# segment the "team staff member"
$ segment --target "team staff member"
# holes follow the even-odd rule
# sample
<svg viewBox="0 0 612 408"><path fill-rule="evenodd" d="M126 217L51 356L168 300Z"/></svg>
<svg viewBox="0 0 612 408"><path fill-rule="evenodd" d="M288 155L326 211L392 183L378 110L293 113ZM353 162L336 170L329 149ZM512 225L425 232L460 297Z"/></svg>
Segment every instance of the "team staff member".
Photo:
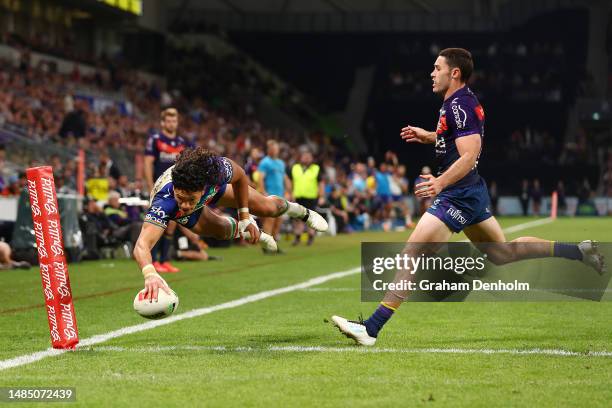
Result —
<svg viewBox="0 0 612 408"><path fill-rule="evenodd" d="M191 147L191 144L177 134L179 122L179 116L178 111L174 108L166 108L161 113L161 131L150 136L146 143L144 165L145 183L146 181L148 191L152 191L155 182L165 171L173 165L176 158L186 147ZM158 272L165 273L174 273L179 272L179 269L173 266L169 261L169 250L176 227L176 223L171 221L163 236L152 250L153 264Z"/></svg>
<svg viewBox="0 0 612 408"><path fill-rule="evenodd" d="M314 211L317 205L324 205L324 185L319 165L313 162L313 156L311 152L306 150L301 153L299 162L293 165L291 171L291 175L293 186L293 195L296 202L308 209ZM296 219L294 226L295 238L293 244L294 246L299 244L301 236L304 230L304 223ZM308 245L312 245L314 241L315 231L312 229L308 229Z"/></svg>
<svg viewBox="0 0 612 408"><path fill-rule="evenodd" d="M259 190L265 195L273 195L290 199L289 194L291 187L291 182L285 171L286 166L283 160L279 158L280 148L278 142L270 139L267 143L267 155L261 161L258 167L259 177ZM274 218L268 217L262 219L262 229L274 237L277 242L283 218L279 217Z"/></svg>

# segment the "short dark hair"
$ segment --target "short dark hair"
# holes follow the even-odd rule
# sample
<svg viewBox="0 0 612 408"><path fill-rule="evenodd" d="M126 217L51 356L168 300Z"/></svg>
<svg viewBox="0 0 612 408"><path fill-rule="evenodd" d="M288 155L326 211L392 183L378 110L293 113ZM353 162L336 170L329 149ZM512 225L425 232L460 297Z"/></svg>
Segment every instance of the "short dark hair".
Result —
<svg viewBox="0 0 612 408"><path fill-rule="evenodd" d="M439 56L444 57L446 60L450 68L458 68L461 73L461 82L467 82L471 76L473 71L474 67L473 61L471 53L467 50L462 48L447 48L440 51Z"/></svg>
<svg viewBox="0 0 612 408"><path fill-rule="evenodd" d="M194 148L188 148L183 150L178 157L172 170L172 179L174 188L191 192L195 192L202 191L206 185L218 184L220 178L221 168L222 164L215 153L202 147L196 147Z"/></svg>

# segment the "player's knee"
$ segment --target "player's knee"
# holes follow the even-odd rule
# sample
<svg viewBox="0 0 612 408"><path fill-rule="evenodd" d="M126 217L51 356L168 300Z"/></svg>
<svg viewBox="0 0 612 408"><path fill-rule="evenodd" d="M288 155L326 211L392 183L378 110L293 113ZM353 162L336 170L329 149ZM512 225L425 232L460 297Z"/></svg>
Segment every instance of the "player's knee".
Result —
<svg viewBox="0 0 612 408"><path fill-rule="evenodd" d="M280 201L278 197L274 196L269 196L260 204L260 208L261 216L266 217L273 217L278 216L279 210L280 212L279 206L276 202Z"/></svg>

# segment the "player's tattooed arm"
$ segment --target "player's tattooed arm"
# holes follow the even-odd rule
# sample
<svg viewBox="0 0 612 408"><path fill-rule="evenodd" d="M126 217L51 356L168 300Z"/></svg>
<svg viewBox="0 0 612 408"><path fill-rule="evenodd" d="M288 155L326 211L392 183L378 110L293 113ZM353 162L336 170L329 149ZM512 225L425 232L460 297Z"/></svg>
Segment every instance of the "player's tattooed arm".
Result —
<svg viewBox="0 0 612 408"><path fill-rule="evenodd" d="M248 177L242 167L241 167L231 159L226 159L231 163L232 169L232 177L230 183L233 187L236 202L238 208L248 208L249 186ZM248 218L249 214L245 214L245 218Z"/></svg>
<svg viewBox="0 0 612 408"><path fill-rule="evenodd" d="M402 129L400 135L403 140L410 143L434 144L436 141L436 132L428 131L424 129L418 127L412 126L407 126Z"/></svg>

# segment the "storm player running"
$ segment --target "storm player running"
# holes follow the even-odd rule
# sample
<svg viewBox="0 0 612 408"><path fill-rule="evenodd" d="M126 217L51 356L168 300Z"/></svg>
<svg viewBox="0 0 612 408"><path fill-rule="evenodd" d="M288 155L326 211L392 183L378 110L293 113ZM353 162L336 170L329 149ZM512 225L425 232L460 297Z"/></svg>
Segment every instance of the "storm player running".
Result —
<svg viewBox="0 0 612 408"><path fill-rule="evenodd" d="M480 243L502 243L506 241L503 231L491 212L487 187L477 170L484 134L484 111L476 96L466 85L473 70L472 56L469 51L459 48L442 49L436 60L431 74L433 91L444 98L436 131L432 132L410 125L402 129L401 136L406 142L434 144L438 169L437 175L420 175L427 180L415 185L416 197L435 197L434 202L420 220L407 243L447 242L453 233L463 232L478 247ZM579 244L565 244L533 237L522 237L511 241L530 245L497 245L492 253L489 245L489 260L496 264L502 264L530 258L557 257L581 261L592 267L602 275L605 271L604 259L598 252L596 242L584 241ZM365 321L351 321L338 316L332 316L333 323L341 332L361 345L371 346L375 344L379 332L408 295L408 292L388 291L374 313Z"/></svg>
<svg viewBox="0 0 612 408"><path fill-rule="evenodd" d="M158 274L152 262L151 250L172 220L202 236L213 237L220 240L231 240L240 235L254 243L260 239L260 232L251 214L263 217L279 217L285 214L292 218L300 219L316 231L326 231L329 225L321 215L298 204L276 196L264 196L249 186L249 180L243 169L230 159L219 156L201 147L184 149L172 167L165 171L155 183L151 196L150 207L145 217L142 229L134 249L134 257L142 271L145 281L145 297L151 300L156 299L160 288L169 292L167 284ZM231 217L218 215L208 208L209 204L238 209L239 221ZM271 236L261 233L265 249L275 251L276 244Z"/></svg>

